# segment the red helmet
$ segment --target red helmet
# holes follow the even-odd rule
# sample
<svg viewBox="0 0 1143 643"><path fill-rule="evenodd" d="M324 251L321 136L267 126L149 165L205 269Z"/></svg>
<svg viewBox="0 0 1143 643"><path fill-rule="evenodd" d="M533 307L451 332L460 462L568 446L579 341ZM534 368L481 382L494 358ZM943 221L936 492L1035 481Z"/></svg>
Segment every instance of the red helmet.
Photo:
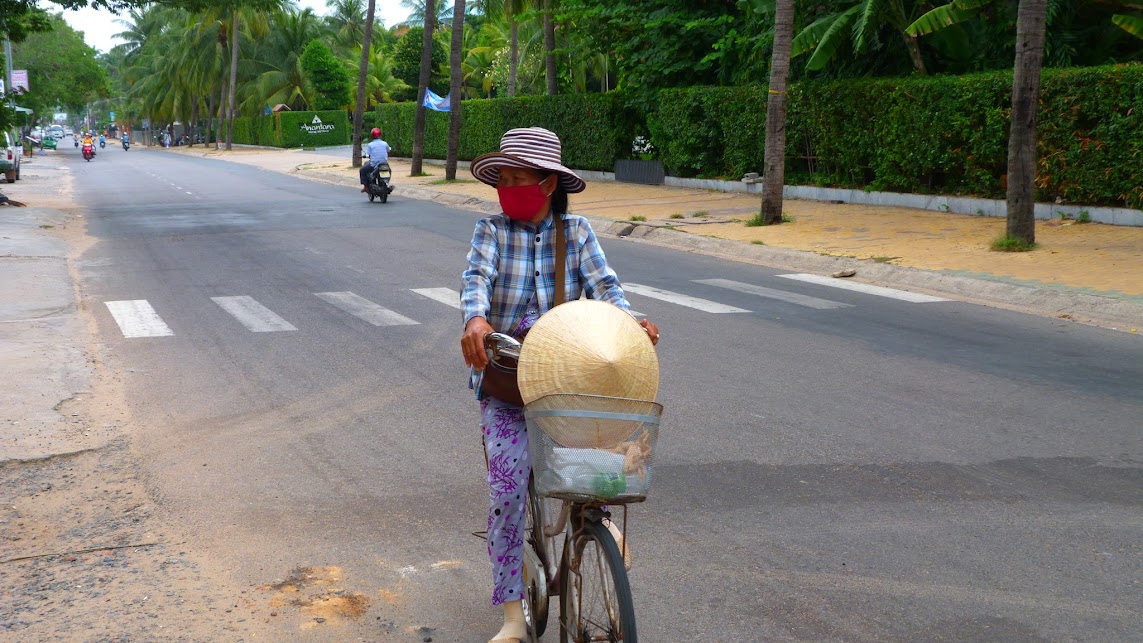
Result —
<svg viewBox="0 0 1143 643"><path fill-rule="evenodd" d="M373 128L371 131L371 137L374 139L379 139L381 136L382 132L380 128Z"/></svg>

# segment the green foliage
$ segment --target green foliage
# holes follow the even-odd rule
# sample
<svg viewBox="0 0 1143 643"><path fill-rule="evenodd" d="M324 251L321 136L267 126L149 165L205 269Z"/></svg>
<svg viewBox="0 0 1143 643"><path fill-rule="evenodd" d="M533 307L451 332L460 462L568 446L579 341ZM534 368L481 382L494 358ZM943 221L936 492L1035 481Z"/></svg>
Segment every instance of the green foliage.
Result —
<svg viewBox="0 0 1143 643"><path fill-rule="evenodd" d="M84 43L82 34L72 29L63 19L61 13L49 17L50 31L30 34L22 43L13 45L13 68L28 70L30 91L16 99L19 105L33 109L37 117L50 116L60 107L69 112L80 112L88 101L107 96L110 92L108 73L98 62L96 51Z"/></svg>
<svg viewBox="0 0 1143 643"><path fill-rule="evenodd" d="M345 109L350 101L350 75L344 64L339 61L325 44L316 38L308 43L300 58L301 66L315 93L312 107L319 111L326 110Z"/></svg>
<svg viewBox="0 0 1143 643"><path fill-rule="evenodd" d="M787 176L789 182L907 192L963 194L1003 198L1013 75L1009 71L962 76L803 82L790 86L787 121ZM1133 207L1143 207L1143 105L1143 64L1043 71L1038 121L1039 161L1036 199L1048 201L1060 198L1068 202ZM766 89L762 87L737 88L699 87L659 91L658 110L648 117L652 140L667 171L675 176L740 176L763 169Z"/></svg>
<svg viewBox="0 0 1143 643"><path fill-rule="evenodd" d="M977 15L979 8L992 0L956 0L952 3L935 8L921 16L906 29L906 33L913 36L925 35L937 32L953 25L967 21Z"/></svg>
<svg viewBox="0 0 1143 643"><path fill-rule="evenodd" d="M421 55L423 46L424 31L423 27L412 27L396 41L391 53L393 76L409 86L393 93L393 98L402 101L415 100L419 83ZM440 31L434 32L429 89L442 96L448 93L450 80L447 73L448 67L449 45L440 38Z"/></svg>
<svg viewBox="0 0 1143 643"><path fill-rule="evenodd" d="M595 51L612 52L622 87L638 91L705 83L730 81L737 65L751 64L757 35L772 28L755 19L755 12L744 7L740 10L735 2L695 2L691 0L661 0L653 3L636 0L561 0L558 4L557 21L561 24L574 24L584 47ZM739 37L738 29L745 31L744 37Z"/></svg>
<svg viewBox="0 0 1143 643"><path fill-rule="evenodd" d="M590 170L611 171L617 158L625 158L629 153L637 122L632 116L624 93L614 92L606 94L559 95L554 97L534 96L515 99L478 99L462 101L462 127L458 157L465 160L499 149L500 138L508 128L538 126L555 131L562 139L564 164L570 167ZM411 103L379 104L376 118L395 155L410 156L412 151L415 106ZM427 111L425 128L425 156L431 158L444 158L446 153L448 114Z"/></svg>

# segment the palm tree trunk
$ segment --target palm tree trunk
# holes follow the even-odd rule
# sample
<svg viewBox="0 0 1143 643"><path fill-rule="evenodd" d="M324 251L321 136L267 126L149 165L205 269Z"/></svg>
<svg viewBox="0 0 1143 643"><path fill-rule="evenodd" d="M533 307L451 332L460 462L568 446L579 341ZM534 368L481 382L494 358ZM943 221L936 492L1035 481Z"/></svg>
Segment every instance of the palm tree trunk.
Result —
<svg viewBox="0 0 1143 643"><path fill-rule="evenodd" d="M1034 186L1036 174L1036 118L1046 26L1046 0L1020 0L1017 18L1017 33L1012 100L1012 110L1008 156L1007 201L1007 234L1029 244L1035 242L1034 209Z"/></svg>
<svg viewBox="0 0 1143 643"><path fill-rule="evenodd" d="M192 105L189 126L188 125L190 131L188 147L193 147L195 140L195 134L194 129L197 123L199 100L196 96Z"/></svg>
<svg viewBox="0 0 1143 643"><path fill-rule="evenodd" d="M513 14L510 18L510 44L509 73L507 85L507 97L514 97L516 92L517 77L518 71L518 26L515 20L515 16Z"/></svg>
<svg viewBox="0 0 1143 643"><path fill-rule="evenodd" d="M463 30L464 24L465 0L455 0L454 5L452 26L450 60L450 105L448 139L445 172L445 179L451 181L456 179L456 172L460 129L461 125L462 59Z"/></svg>
<svg viewBox="0 0 1143 643"><path fill-rule="evenodd" d="M424 149L425 110L424 101L431 73L432 36L436 21L434 0L426 0L425 5L424 36L420 71L417 103L415 113L413 155L411 167L411 176L417 176L421 174Z"/></svg>
<svg viewBox="0 0 1143 643"><path fill-rule="evenodd" d="M220 88L218 110L218 127L215 132L215 143L216 151L220 149L222 139L221 134L223 128L225 116L225 99L227 88L227 80L224 76Z"/></svg>
<svg viewBox="0 0 1143 643"><path fill-rule="evenodd" d="M235 108L238 55L238 28L239 20L237 7L235 6L232 19L231 50L230 82L228 95L227 122L227 132L225 149L229 152L232 148L233 123Z"/></svg>
<svg viewBox="0 0 1143 643"><path fill-rule="evenodd" d="M558 91L556 74L557 74L555 55L555 26L552 14L552 0L544 0L544 12L543 23L545 54L545 73L547 84L547 94L554 96Z"/></svg>
<svg viewBox="0 0 1143 643"><path fill-rule="evenodd" d="M210 144L215 124L214 99L214 95L208 88L207 117L207 131L204 140L204 147L206 147Z"/></svg>
<svg viewBox="0 0 1143 643"><path fill-rule="evenodd" d="M362 164L362 130L366 96L366 83L375 10L375 0L368 0L368 5L362 42L362 51L360 60L355 115L354 113L352 167L359 168Z"/></svg>
<svg viewBox="0 0 1143 643"><path fill-rule="evenodd" d="M762 223L766 225L782 223L786 128L786 98L794 20L794 0L778 0L776 4L774 38L767 106L762 208L760 215Z"/></svg>

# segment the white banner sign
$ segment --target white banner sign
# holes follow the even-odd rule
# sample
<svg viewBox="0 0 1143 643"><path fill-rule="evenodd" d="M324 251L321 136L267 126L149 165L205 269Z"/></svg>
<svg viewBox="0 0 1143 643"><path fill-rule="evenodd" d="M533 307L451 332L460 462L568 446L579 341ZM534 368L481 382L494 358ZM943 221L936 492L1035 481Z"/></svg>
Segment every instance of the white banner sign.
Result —
<svg viewBox="0 0 1143 643"><path fill-rule="evenodd" d="M12 86L14 90L29 91L28 76L27 70L12 70Z"/></svg>

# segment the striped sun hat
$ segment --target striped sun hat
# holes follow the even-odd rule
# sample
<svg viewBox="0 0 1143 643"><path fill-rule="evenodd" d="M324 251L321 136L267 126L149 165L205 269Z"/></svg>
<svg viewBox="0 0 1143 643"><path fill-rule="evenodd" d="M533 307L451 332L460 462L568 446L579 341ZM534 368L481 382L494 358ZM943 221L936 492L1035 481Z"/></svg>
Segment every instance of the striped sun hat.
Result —
<svg viewBox="0 0 1143 643"><path fill-rule="evenodd" d="M562 165L562 148L560 140L556 134L546 129L538 127L512 129L506 132L501 139L500 152L485 154L474 159L471 163L470 169L474 177L484 183L494 187L497 185L500 167L517 167L551 171L559 174L561 186L569 193L578 193L586 188L584 181L573 172Z"/></svg>

